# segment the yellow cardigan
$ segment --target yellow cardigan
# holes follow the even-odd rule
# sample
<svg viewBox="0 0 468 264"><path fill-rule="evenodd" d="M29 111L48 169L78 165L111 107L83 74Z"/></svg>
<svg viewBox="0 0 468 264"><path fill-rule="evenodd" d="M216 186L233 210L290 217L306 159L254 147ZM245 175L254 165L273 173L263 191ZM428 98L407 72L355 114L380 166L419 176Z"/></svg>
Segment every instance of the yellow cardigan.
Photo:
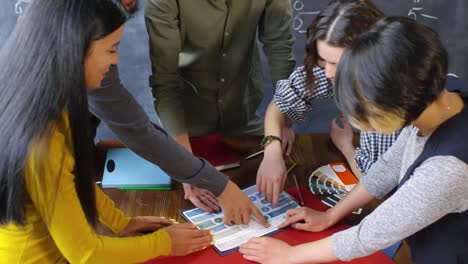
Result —
<svg viewBox="0 0 468 264"><path fill-rule="evenodd" d="M75 188L73 171L75 163L72 153L71 136L67 114L63 114L63 121L50 126L51 135L50 141L35 145L31 148L30 157L24 174L25 188L25 226L11 224L0 226L0 263L72 263L134 263L170 253L171 243L169 234L164 230L159 230L151 234L133 237L112 237L96 234L92 227L88 224L77 195ZM102 191L96 187L96 204L100 222L107 226L115 233L120 233L130 221L130 217L126 217Z"/></svg>

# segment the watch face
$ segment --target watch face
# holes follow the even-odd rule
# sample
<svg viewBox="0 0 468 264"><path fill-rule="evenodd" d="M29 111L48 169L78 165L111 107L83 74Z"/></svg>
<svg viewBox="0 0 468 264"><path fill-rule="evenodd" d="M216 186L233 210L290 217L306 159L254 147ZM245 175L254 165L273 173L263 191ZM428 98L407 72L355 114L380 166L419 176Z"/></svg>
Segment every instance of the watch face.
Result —
<svg viewBox="0 0 468 264"><path fill-rule="evenodd" d="M261 146L264 147L270 143L271 139L271 138L267 136L263 138L261 142Z"/></svg>

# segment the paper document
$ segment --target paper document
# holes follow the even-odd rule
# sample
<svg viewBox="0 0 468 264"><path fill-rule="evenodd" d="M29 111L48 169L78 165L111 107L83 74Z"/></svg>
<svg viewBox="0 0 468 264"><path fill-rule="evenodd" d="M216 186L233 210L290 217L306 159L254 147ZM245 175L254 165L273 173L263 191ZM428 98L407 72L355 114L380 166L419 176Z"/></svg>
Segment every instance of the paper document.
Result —
<svg viewBox="0 0 468 264"><path fill-rule="evenodd" d="M238 249L239 245L247 241L251 238L274 234L280 230L276 226L282 223L286 220L286 210L300 207L296 201L286 192L282 192L277 206L273 207L261 194L256 191L255 185L243 190L254 204L264 214L270 225L269 229L264 227L256 221L251 220L248 225L227 225L223 224L224 213L217 213L211 214L197 208L181 212L183 216L188 222L195 223L199 229L209 229L214 232L215 240L214 247L220 255L226 255L233 252Z"/></svg>

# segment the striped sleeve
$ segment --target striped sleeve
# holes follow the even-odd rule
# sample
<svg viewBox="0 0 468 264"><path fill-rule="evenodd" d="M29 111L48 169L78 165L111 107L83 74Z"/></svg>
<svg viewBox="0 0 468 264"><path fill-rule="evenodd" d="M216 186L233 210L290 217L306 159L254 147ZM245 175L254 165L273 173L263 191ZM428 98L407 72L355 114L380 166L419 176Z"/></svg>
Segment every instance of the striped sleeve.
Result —
<svg viewBox="0 0 468 264"><path fill-rule="evenodd" d="M305 67L301 66L294 71L287 80L281 80L277 82L276 89L273 100L283 114L288 118L295 121L303 121L312 109L312 103L313 99L324 99L333 97L333 89L330 81L326 78L324 70L318 67L313 68L313 73L315 77L313 89L307 88Z"/></svg>
<svg viewBox="0 0 468 264"><path fill-rule="evenodd" d="M367 173L370 168L392 145L398 137L400 130L391 134L383 134L375 132L361 132L360 137L360 147L356 149L355 155L356 165L359 170L363 175L367 174Z"/></svg>

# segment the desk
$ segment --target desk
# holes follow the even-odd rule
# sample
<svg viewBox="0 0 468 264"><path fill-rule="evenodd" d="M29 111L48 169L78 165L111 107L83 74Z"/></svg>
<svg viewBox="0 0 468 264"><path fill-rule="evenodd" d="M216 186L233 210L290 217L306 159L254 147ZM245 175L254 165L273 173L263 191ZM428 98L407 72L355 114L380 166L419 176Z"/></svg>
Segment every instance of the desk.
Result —
<svg viewBox="0 0 468 264"><path fill-rule="evenodd" d="M194 207L183 198L184 192L180 183L175 183L175 189L168 191L125 191L117 189L104 189L104 191L116 204L124 213L131 216L144 215L148 215L163 216L175 219L180 222L186 222L181 216L180 211ZM328 134L302 134L296 136L296 139L291 156L287 163L293 163L292 158L297 164L295 171L300 185L308 186L308 178L311 172L317 168L323 165L334 162L343 162L345 159L332 143ZM257 170L259 166L263 156L258 156L248 160L241 160L241 167L223 172L242 189L255 184ZM259 144L263 137L245 136L231 137L225 139L229 146L242 157L244 157L260 149ZM352 225L358 222L374 208L378 205L379 201L374 201L364 209L361 215L351 215L344 220L348 223ZM103 164L105 150L112 147L122 146L116 142L102 141L98 145L98 157L100 160L100 164ZM393 260L397 263L411 263L410 259L409 251L406 245L403 245ZM286 182L286 188L294 186L294 180L290 176Z"/></svg>

